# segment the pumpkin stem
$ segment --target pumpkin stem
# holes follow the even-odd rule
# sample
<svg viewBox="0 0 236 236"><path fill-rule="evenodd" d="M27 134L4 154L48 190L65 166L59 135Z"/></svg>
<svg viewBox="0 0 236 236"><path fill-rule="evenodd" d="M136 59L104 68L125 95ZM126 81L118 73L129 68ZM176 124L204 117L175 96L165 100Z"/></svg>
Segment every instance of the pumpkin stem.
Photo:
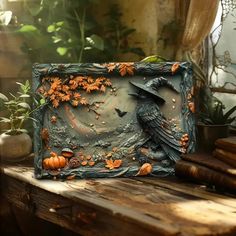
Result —
<svg viewBox="0 0 236 236"><path fill-rule="evenodd" d="M50 155L53 157L57 157L58 156L57 153L53 152L50 152Z"/></svg>

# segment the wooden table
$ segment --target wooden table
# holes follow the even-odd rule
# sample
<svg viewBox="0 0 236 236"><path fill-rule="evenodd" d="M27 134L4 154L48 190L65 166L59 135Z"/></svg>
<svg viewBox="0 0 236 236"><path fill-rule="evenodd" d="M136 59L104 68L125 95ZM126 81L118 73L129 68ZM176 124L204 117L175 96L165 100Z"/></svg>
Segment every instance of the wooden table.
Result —
<svg viewBox="0 0 236 236"><path fill-rule="evenodd" d="M99 235L103 236L130 235L140 236L157 235L183 235L187 236L198 235L236 235L236 199L232 196L226 196L215 193L208 192L204 186L195 185L173 178L140 178L126 179L122 178L116 179L76 180L65 181L41 180L37 180L33 178L33 168L28 166L1 166L2 187L3 193L10 203L18 207L29 211L39 217L84 235Z"/></svg>

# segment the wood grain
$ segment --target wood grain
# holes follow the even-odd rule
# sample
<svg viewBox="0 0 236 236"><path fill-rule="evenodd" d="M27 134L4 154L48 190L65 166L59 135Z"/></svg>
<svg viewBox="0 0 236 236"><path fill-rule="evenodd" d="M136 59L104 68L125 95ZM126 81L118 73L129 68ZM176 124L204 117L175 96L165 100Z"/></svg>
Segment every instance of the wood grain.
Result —
<svg viewBox="0 0 236 236"><path fill-rule="evenodd" d="M235 153L236 153L236 136L231 137L225 138L224 138L216 140L215 144L217 147L222 149L228 151Z"/></svg>
<svg viewBox="0 0 236 236"><path fill-rule="evenodd" d="M216 148L213 152L213 156L218 159L226 163L227 163L233 167L231 168L236 168L236 153L229 152L222 149Z"/></svg>
<svg viewBox="0 0 236 236"><path fill-rule="evenodd" d="M199 235L236 235L236 208L235 199L231 197L205 192L196 185L177 183L172 179L143 178L125 179L74 180L68 181L37 180L33 178L33 168L29 167L14 166L10 167L4 167L1 169L4 179L3 193L11 203L16 206L31 212L43 219L44 219L84 235Z"/></svg>
<svg viewBox="0 0 236 236"><path fill-rule="evenodd" d="M224 162L215 158L211 155L210 154L198 153L193 153L189 154L183 155L182 159L187 161L199 164L209 168L220 172L229 175L234 176L235 179L236 177L236 168L235 168Z"/></svg>

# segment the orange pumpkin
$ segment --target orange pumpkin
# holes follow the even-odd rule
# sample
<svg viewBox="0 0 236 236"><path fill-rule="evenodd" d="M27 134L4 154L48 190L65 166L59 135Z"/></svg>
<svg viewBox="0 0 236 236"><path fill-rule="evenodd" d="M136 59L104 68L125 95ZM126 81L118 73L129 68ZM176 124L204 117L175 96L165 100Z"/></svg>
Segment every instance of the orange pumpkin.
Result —
<svg viewBox="0 0 236 236"><path fill-rule="evenodd" d="M65 167L65 166L67 163L66 158L62 156L58 156L56 153L52 152L51 155L51 157L47 158L44 159L43 164L44 169L49 169L53 170Z"/></svg>

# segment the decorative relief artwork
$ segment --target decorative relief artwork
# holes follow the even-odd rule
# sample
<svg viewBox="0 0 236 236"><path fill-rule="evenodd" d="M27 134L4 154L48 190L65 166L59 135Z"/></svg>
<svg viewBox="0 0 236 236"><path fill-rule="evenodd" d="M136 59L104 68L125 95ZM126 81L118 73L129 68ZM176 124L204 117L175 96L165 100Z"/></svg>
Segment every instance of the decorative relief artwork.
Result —
<svg viewBox="0 0 236 236"><path fill-rule="evenodd" d="M156 176L174 175L174 163L180 159L182 154L195 151L195 130L192 73L189 63L183 62L166 62L157 64L143 63L117 63L95 64L35 64L33 68L33 87L37 97L46 98L46 104L35 112L34 116L36 120L34 137L35 161L35 178L58 178L63 179L109 177Z"/></svg>

